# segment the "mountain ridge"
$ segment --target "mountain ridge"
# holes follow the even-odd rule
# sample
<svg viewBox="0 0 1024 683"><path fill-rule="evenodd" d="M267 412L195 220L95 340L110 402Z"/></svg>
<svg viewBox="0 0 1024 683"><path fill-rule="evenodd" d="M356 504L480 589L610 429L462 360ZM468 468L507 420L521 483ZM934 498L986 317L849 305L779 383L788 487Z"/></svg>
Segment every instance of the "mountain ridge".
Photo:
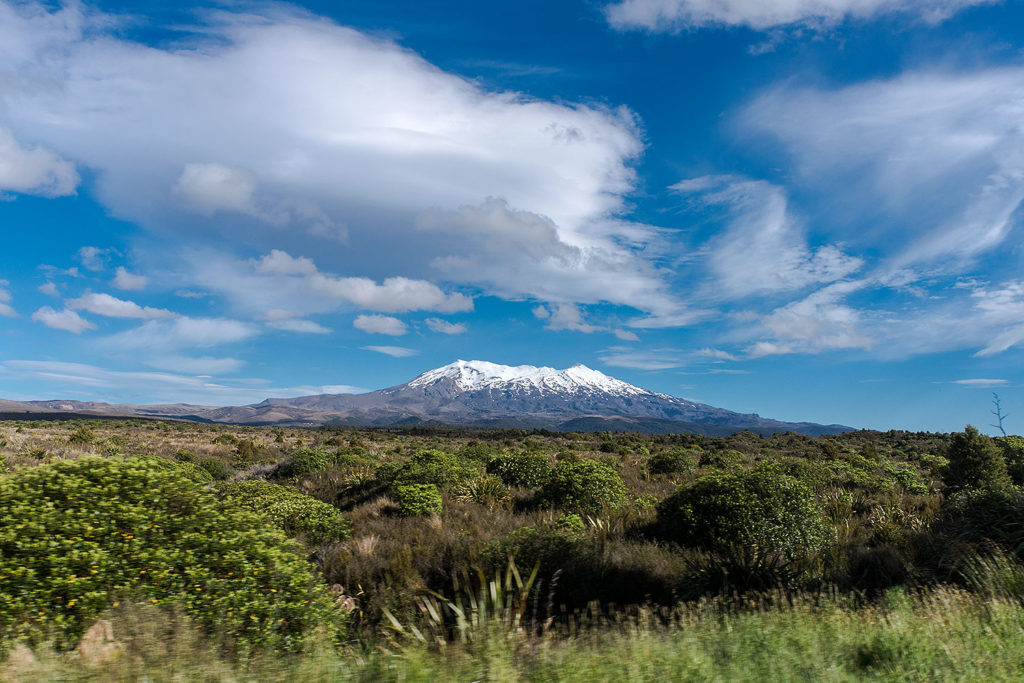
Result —
<svg viewBox="0 0 1024 683"><path fill-rule="evenodd" d="M68 401L64 400L5 402L12 405L41 411L170 418L229 424L300 426L343 425L376 426L449 425L453 426L541 428L556 431L631 431L657 433L690 432L719 436L746 430L765 434L792 431L814 436L854 430L847 426L773 420L754 413L744 414L643 389L579 364L560 370L545 366L509 366L483 361L458 361L420 374L409 382L361 394L321 394L288 398L268 398L250 405L217 407L186 404L139 405Z"/></svg>

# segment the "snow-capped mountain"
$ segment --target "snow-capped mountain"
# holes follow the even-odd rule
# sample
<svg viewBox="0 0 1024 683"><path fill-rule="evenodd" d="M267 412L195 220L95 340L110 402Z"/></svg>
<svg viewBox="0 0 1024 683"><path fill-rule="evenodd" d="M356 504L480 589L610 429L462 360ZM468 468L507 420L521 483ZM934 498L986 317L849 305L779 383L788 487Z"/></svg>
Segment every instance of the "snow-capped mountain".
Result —
<svg viewBox="0 0 1024 683"><path fill-rule="evenodd" d="M98 404L81 404L77 411L187 418L220 423L302 425L344 424L357 425L455 425L489 427L541 428L565 431L585 431L694 432L715 435L728 434L746 429L766 434L793 431L814 435L851 430L847 426L791 423L767 419L755 414L742 414L642 389L579 364L563 370L547 367L501 365L485 361L458 361L422 374L407 383L363 394L329 394L291 398L271 398L249 406L214 408L195 406L105 406ZM35 402L41 410L74 410L74 402Z"/></svg>
<svg viewBox="0 0 1024 683"><path fill-rule="evenodd" d="M448 379L463 391L474 391L484 389L517 389L542 393L603 393L627 396L650 394L649 392L579 364L564 370L527 365L517 366L508 366L482 361L469 361L459 360L453 363L424 373L408 383L409 387L428 386Z"/></svg>

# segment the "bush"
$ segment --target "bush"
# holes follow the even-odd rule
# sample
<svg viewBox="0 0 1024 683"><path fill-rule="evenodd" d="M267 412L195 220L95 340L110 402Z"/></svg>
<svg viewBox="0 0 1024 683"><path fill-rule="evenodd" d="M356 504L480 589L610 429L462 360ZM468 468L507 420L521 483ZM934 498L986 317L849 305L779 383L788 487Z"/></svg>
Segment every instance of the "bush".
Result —
<svg viewBox="0 0 1024 683"><path fill-rule="evenodd" d="M465 463L457 456L451 453L434 449L430 449L417 452L403 465L395 471L391 480L394 485L421 484L431 484L439 487L462 482L479 474L476 468Z"/></svg>
<svg viewBox="0 0 1024 683"><path fill-rule="evenodd" d="M744 456L742 452L733 449L729 449L702 453L700 460L701 467L716 469L731 469L737 466L744 460Z"/></svg>
<svg viewBox="0 0 1024 683"><path fill-rule="evenodd" d="M619 473L610 466L593 460L563 460L553 470L550 477L541 491L541 498L549 504L587 514L598 514L606 508L615 508L621 503L625 495L625 487Z"/></svg>
<svg viewBox="0 0 1024 683"><path fill-rule="evenodd" d="M404 516L416 516L440 513L442 509L442 500L437 486L430 484L409 484L396 487L395 494L396 501L399 506L400 514Z"/></svg>
<svg viewBox="0 0 1024 683"><path fill-rule="evenodd" d="M947 455L949 463L945 473L945 484L955 490L969 487L998 489L1005 488L1011 484L1005 460L993 440L981 434L973 427L968 425L963 433L953 434Z"/></svg>
<svg viewBox="0 0 1024 683"><path fill-rule="evenodd" d="M68 443L72 445L87 445L93 443L96 439L95 435L89 427L82 425L68 437Z"/></svg>
<svg viewBox="0 0 1024 683"><path fill-rule="evenodd" d="M696 462L695 454L691 450L680 448L676 448L660 452L649 459L648 468L651 474L673 474L691 472L695 468Z"/></svg>
<svg viewBox="0 0 1024 683"><path fill-rule="evenodd" d="M292 455L292 461L286 468L290 475L297 475L321 471L329 467L334 464L333 454L323 449L313 449L306 448L295 451Z"/></svg>
<svg viewBox="0 0 1024 683"><path fill-rule="evenodd" d="M1003 456L1007 466L1008 473L1013 483L1018 486L1024 486L1024 438L1017 436L1006 436L993 439L1002 450Z"/></svg>
<svg viewBox="0 0 1024 683"><path fill-rule="evenodd" d="M542 576L549 575L559 569L564 569L583 553L582 534L575 530L554 530L525 527L516 530L500 541L492 542L482 553L483 562L493 571L507 567L509 558L513 558L516 566L528 572L538 565Z"/></svg>
<svg viewBox="0 0 1024 683"><path fill-rule="evenodd" d="M831 532L822 510L809 487L771 465L761 466L746 472L705 476L690 485L682 487L658 507L658 521L664 535L682 544L727 553L742 548L753 560L778 554L791 559L822 551L830 538Z"/></svg>
<svg viewBox="0 0 1024 683"><path fill-rule="evenodd" d="M971 544L986 540L994 542L1024 559L1024 494L1013 486L1001 489L975 488L963 489L953 494L944 501L940 512L938 528L943 531Z"/></svg>
<svg viewBox="0 0 1024 683"><path fill-rule="evenodd" d="M221 458L214 456L206 456L204 457L199 457L196 464L210 475L214 480L225 480L233 474L234 470L231 465Z"/></svg>
<svg viewBox="0 0 1024 683"><path fill-rule="evenodd" d="M201 467L191 462L175 462L164 459L154 455L140 454L131 457L135 460L145 461L154 467L165 471L176 472L193 482L197 484L205 484L211 482L213 478L209 473Z"/></svg>
<svg viewBox="0 0 1024 683"><path fill-rule="evenodd" d="M249 481L222 484L217 487L228 500L259 514L291 537L299 537L312 545L343 540L350 535L351 527L335 507L288 487L261 481Z"/></svg>
<svg viewBox="0 0 1024 683"><path fill-rule="evenodd" d="M308 562L295 553L300 548L275 529L267 528L260 517L225 502L176 473L141 457L124 461L89 457L24 469L0 480L0 617L0 636L58 635L66 647L116 600L130 598L160 604L178 604L195 621L241 646L297 649L310 629L321 624L342 623L322 585L315 581Z"/></svg>
<svg viewBox="0 0 1024 683"><path fill-rule="evenodd" d="M527 452L499 456L491 460L487 465L487 472L498 476L505 485L519 487L534 488L543 485L551 474L552 468L546 456L540 453L531 453Z"/></svg>

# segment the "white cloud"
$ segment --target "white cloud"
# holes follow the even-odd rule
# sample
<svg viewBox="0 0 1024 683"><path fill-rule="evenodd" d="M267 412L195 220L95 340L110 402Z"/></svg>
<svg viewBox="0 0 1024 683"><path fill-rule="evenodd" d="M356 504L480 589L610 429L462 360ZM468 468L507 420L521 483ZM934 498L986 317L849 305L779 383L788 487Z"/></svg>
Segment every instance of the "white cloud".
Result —
<svg viewBox="0 0 1024 683"><path fill-rule="evenodd" d="M419 354L419 351L403 347L393 346L363 346L362 349L371 351L394 357L411 357Z"/></svg>
<svg viewBox="0 0 1024 683"><path fill-rule="evenodd" d="M238 359L225 357L224 358L207 356L195 357L188 357L177 355L169 355L145 360L146 364L154 368L197 375L216 375L233 373L243 366L244 362Z"/></svg>
<svg viewBox="0 0 1024 683"><path fill-rule="evenodd" d="M536 305L532 310L533 315L538 319L544 320L550 317L550 312L547 308L542 305Z"/></svg>
<svg viewBox="0 0 1024 683"><path fill-rule="evenodd" d="M424 321L428 328L432 331L439 333L451 335L457 335L466 333L467 329L466 325L461 323L454 323L437 318L429 318Z"/></svg>
<svg viewBox="0 0 1024 683"><path fill-rule="evenodd" d="M605 365L616 367L623 367L642 370L662 370L681 367L686 363L684 354L675 349L659 349L641 350L623 346L614 346L600 351L599 358Z"/></svg>
<svg viewBox="0 0 1024 683"><path fill-rule="evenodd" d="M334 239L347 230L350 245L316 255L322 268L365 276L386 252L392 272L403 275L380 283L355 277L322 283L336 295L372 310L468 310L467 299L401 308L395 301L399 289L417 297L437 296L419 283L440 273L448 282L472 284L494 294L562 303L613 303L665 315L679 308L652 261L659 233L618 219L637 180L632 165L644 148L635 116L625 108L545 101L521 93L488 91L477 83L443 71L401 46L274 4L206 14L187 49L136 44L104 26L104 17L77 4L52 14L40 4L1 3L0 43L19 47L0 52L0 79L7 83L3 120L16 134L42 142L96 171L98 197L116 214L167 234L243 236L255 248L309 253L312 233ZM426 211L419 230L408 229Z"/></svg>
<svg viewBox="0 0 1024 683"><path fill-rule="evenodd" d="M639 336L635 333L627 330L621 329L616 329L612 331L618 339L625 341L638 341L640 340Z"/></svg>
<svg viewBox="0 0 1024 683"><path fill-rule="evenodd" d="M76 255L82 266L89 270L98 271L106 269L108 260L115 250L107 248L105 249L92 246L83 246L78 251Z"/></svg>
<svg viewBox="0 0 1024 683"><path fill-rule="evenodd" d="M551 307L550 316L546 319L548 323L544 326L550 330L570 330L585 333L592 333L606 329L605 328L592 325L585 322L581 311L577 306L570 304L558 304Z"/></svg>
<svg viewBox="0 0 1024 683"><path fill-rule="evenodd" d="M220 210L234 211L252 215L259 214L253 201L257 183L252 173L239 169L232 168L216 163L197 163L193 162L184 164L182 172L175 185L175 191L199 210L210 213Z"/></svg>
<svg viewBox="0 0 1024 683"><path fill-rule="evenodd" d="M957 72L909 72L888 80L872 81L834 90L786 85L771 90L750 104L737 121L746 132L770 134L778 139L796 162L796 179L804 187L828 196L833 219L850 238L870 243L883 258L878 277L891 277L912 267L944 265L956 272L972 258L1005 244L1015 223L1011 218L1024 200L1024 135L1019 124L1024 112L1024 66Z"/></svg>
<svg viewBox="0 0 1024 683"><path fill-rule="evenodd" d="M205 288L229 296L238 307L257 313L272 309L282 309L297 315L327 312L345 304L368 310L392 313L400 313L418 310L453 313L473 310L473 299L461 293L446 293L429 281L398 277L385 278L380 284L366 277L338 277L320 272L312 260L305 257L294 257L286 252L275 249L257 260L239 262L206 252L189 258L192 269L190 277Z"/></svg>
<svg viewBox="0 0 1024 683"><path fill-rule="evenodd" d="M144 276L130 273L123 267L118 267L116 271L116 275L113 283L118 289L131 291L144 289L148 282L148 278Z"/></svg>
<svg viewBox="0 0 1024 683"><path fill-rule="evenodd" d="M930 23L937 23L948 18L963 8L976 5L989 4L994 0L622 0L606 8L606 15L612 26L620 30L643 29L654 31L678 31L690 28L713 26L744 26L760 30L795 24L817 27L833 25L848 19L867 20L880 16L894 14L906 15Z"/></svg>
<svg viewBox="0 0 1024 683"><path fill-rule="evenodd" d="M455 210L432 209L421 213L417 221L419 230L454 237L449 254L432 259L431 264L448 279L475 284L493 294L508 298L532 298L556 304L588 303L593 304L604 302L665 314L679 311L683 304L670 294L661 274L649 263L615 237L616 232L629 231L632 239L641 243L656 242L661 238L651 229L609 221L592 226L588 235L568 235L551 217L515 208L503 199L491 197L479 205L463 206Z"/></svg>
<svg viewBox="0 0 1024 683"><path fill-rule="evenodd" d="M59 297L60 295L59 289L55 283L51 281L49 281L38 287L38 291L48 296Z"/></svg>
<svg viewBox="0 0 1024 683"><path fill-rule="evenodd" d="M8 130L0 126L0 192L12 192L50 197L56 197L74 194L79 181L79 177L72 163L63 159L53 152L38 146L30 149L20 146Z"/></svg>
<svg viewBox="0 0 1024 683"><path fill-rule="evenodd" d="M0 316L9 317L18 317L18 313L9 305L12 300L12 296L10 292L7 288L9 284L6 280L0 280Z"/></svg>
<svg viewBox="0 0 1024 683"><path fill-rule="evenodd" d="M252 324L236 320L217 318L178 317L166 320L150 320L135 328L109 336L104 343L112 348L136 350L153 353L157 353L180 348L204 348L239 342L259 334L259 328Z"/></svg>
<svg viewBox="0 0 1024 683"><path fill-rule="evenodd" d="M400 336L408 333L408 327L404 322L396 318L389 316L376 314L372 315L360 315L356 317L353 323L354 327L368 333L373 333L394 336Z"/></svg>
<svg viewBox="0 0 1024 683"><path fill-rule="evenodd" d="M119 299L107 294L90 292L78 298L65 301L66 307L72 310L85 310L98 315L120 318L147 319L173 318L178 315L168 310L141 306L131 301Z"/></svg>
<svg viewBox="0 0 1024 683"><path fill-rule="evenodd" d="M810 249L800 226L790 213L786 196L782 189L769 183L731 176L706 176L681 182L671 187L674 191L685 194L697 194L703 204L725 206L728 212L726 229L708 244L707 264L714 277L709 295L713 298L735 299L748 296L798 290L810 285L838 280L860 269L863 264L861 260L844 254L835 246L827 245L814 250Z"/></svg>
<svg viewBox="0 0 1024 683"><path fill-rule="evenodd" d="M48 327L78 334L86 330L95 329L96 325L82 318L75 311L66 309L58 311L49 306L42 306L32 316L32 320L42 323Z"/></svg>
<svg viewBox="0 0 1024 683"><path fill-rule="evenodd" d="M288 319L272 320L267 323L268 326L279 330L301 333L312 334L329 334L332 330L313 321L301 319L286 318Z"/></svg>
<svg viewBox="0 0 1024 683"><path fill-rule="evenodd" d="M1008 384L1008 380L1004 379L994 379L976 378L974 379L968 379L954 380L953 383L977 388L988 388L1002 386Z"/></svg>
<svg viewBox="0 0 1024 683"><path fill-rule="evenodd" d="M255 403L269 397L290 397L328 393L358 393L366 390L346 385L276 387L264 380L256 378L227 379L179 374L171 372L129 371L114 371L86 364L49 361L11 360L0 362L0 368L13 379L30 379L44 386L48 384L53 395L66 396L69 386L87 388L97 399L120 403L175 403L182 402L203 405L239 405ZM219 361L229 368L231 359L208 359L211 367ZM197 363L190 369L201 369L204 359L185 359Z"/></svg>

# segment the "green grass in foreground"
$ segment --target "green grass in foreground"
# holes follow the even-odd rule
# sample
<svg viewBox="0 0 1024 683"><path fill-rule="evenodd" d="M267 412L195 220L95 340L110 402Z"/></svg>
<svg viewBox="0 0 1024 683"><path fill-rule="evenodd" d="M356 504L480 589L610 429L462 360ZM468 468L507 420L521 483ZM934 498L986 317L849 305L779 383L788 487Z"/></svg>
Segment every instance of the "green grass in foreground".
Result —
<svg viewBox="0 0 1024 683"><path fill-rule="evenodd" d="M1024 610L1019 603L986 599L957 590L941 589L915 596L893 591L875 607L849 608L831 600L826 606L803 604L737 612L707 605L678 610L666 626L640 616L580 629L575 633L534 637L511 631L497 620L470 630L465 642L441 644L430 637L396 636L394 641L343 654L325 650L287 657L258 657L242 662L226 662L192 629L155 624L159 619L136 615L133 623L115 620L114 629L127 646L121 657L92 669L76 657L39 649L34 663L8 661L0 667L0 679L21 681L138 680L154 681L331 681L335 680L456 681L493 680L497 681L800 680L1020 680L1024 673Z"/></svg>

